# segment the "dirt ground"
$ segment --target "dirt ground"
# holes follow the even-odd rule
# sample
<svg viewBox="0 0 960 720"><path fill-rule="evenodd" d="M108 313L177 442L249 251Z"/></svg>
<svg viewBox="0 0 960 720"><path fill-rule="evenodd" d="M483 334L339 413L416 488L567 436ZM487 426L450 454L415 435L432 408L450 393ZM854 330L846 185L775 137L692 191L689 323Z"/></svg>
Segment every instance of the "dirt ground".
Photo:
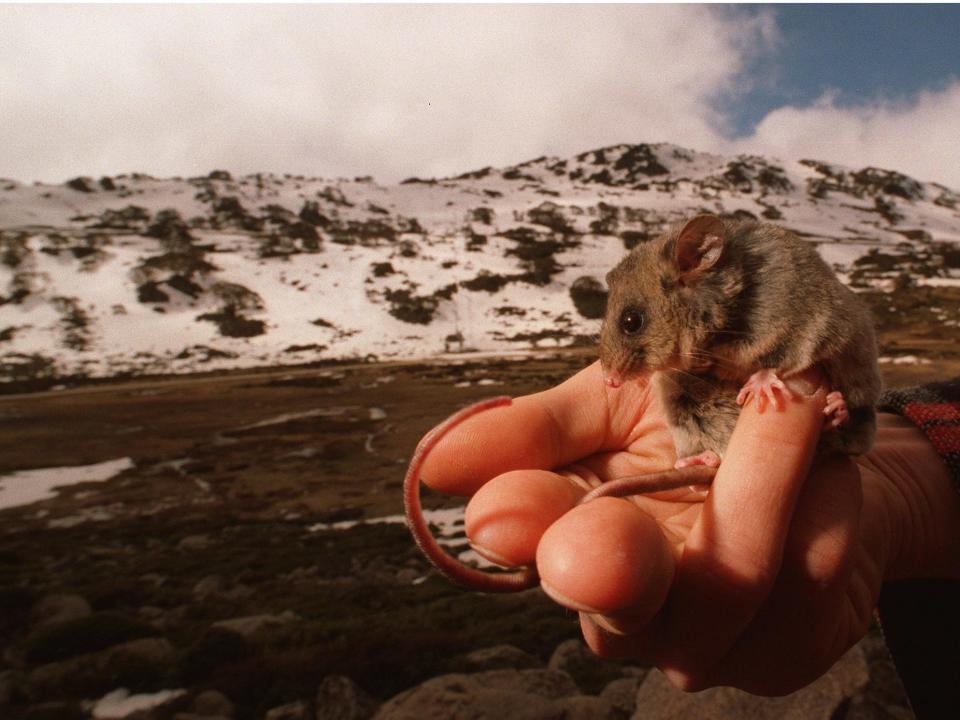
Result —
<svg viewBox="0 0 960 720"><path fill-rule="evenodd" d="M113 690L121 681L132 689L155 690L162 687L217 688L236 702L238 717L256 717L275 705L313 693L324 676L346 674L380 700L434 674L459 668L466 653L477 648L508 642L541 657L578 632L575 616L552 605L537 591L505 598L465 593L430 573L402 524L361 524L348 531L316 530L315 524L399 514L401 479L416 441L431 427L463 404L494 395L519 395L547 388L592 362L592 352L574 351L541 358L469 360L439 364L361 364L89 384L54 391L0 395L0 474L32 468L81 465L129 457L135 466L110 481L70 486L50 500L0 513L0 679L6 678L6 702L22 710L40 701L74 702ZM170 656L129 677L112 672L78 674L71 661L105 649L104 626L113 643L151 636L169 645ZM36 625L36 602L53 594L78 595L88 602L93 612L57 635ZM947 354L926 364L885 364L887 384L902 385L960 373L956 358ZM226 633L218 622L267 615L276 620L267 630Z"/></svg>

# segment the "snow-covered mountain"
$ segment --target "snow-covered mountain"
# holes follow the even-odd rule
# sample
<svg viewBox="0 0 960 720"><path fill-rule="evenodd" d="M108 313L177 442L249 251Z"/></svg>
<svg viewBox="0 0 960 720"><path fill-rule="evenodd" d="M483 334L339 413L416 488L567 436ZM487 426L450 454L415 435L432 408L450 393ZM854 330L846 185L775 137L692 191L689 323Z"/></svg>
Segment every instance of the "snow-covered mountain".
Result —
<svg viewBox="0 0 960 720"><path fill-rule="evenodd" d="M323 179L262 174L234 178L223 170L198 178L157 179L139 174L75 179L63 185L26 184L0 179L0 377L4 380L57 376L173 373L354 358L400 359L466 352L505 352L593 342L604 295L603 276L631 247L650 238L670 222L704 211L747 216L782 223L813 243L851 286L890 288L904 271L920 283L960 283L960 193L875 167L855 170L815 161L784 163L753 156L719 157L665 144L612 146L566 159L542 158L504 169L486 168L449 179L411 179L390 187L367 178Z"/></svg>

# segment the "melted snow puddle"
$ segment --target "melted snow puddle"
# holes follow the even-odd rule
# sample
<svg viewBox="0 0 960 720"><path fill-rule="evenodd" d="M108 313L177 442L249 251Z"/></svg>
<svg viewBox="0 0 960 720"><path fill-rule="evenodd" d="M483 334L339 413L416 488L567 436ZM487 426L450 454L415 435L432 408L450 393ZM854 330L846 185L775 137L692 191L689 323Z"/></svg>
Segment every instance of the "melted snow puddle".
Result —
<svg viewBox="0 0 960 720"><path fill-rule="evenodd" d="M424 511L424 517L429 524L434 527L434 535L441 546L448 547L462 546L467 542L464 530L463 507ZM319 523L305 528L310 532L325 530L345 530L361 524L370 524L393 523L406 524L406 519L403 514L392 515L358 520L341 521L332 523ZM457 558L466 564L481 568L490 568L499 567L482 556L470 547L458 553ZM427 578L421 577L414 581L415 585Z"/></svg>
<svg viewBox="0 0 960 720"><path fill-rule="evenodd" d="M0 510L29 504L55 497L57 489L82 482L103 482L134 466L131 458L121 458L91 465L43 468L31 470L19 471L0 477Z"/></svg>

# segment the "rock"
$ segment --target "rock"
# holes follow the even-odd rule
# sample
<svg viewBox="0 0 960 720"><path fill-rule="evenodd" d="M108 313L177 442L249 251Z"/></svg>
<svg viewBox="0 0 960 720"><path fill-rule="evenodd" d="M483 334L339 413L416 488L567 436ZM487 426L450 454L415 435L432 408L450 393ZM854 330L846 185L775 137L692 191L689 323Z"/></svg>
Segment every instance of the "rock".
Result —
<svg viewBox="0 0 960 720"><path fill-rule="evenodd" d="M152 624L157 624L161 622L165 614L163 609L155 606L143 606L138 608L137 615L139 619Z"/></svg>
<svg viewBox="0 0 960 720"><path fill-rule="evenodd" d="M187 551L204 549L208 547L211 541L209 535L199 534L186 536L179 541L178 545L178 549Z"/></svg>
<svg viewBox="0 0 960 720"><path fill-rule="evenodd" d="M580 315L588 319L599 319L604 317L607 300L607 289L599 280L592 276L580 276L571 284L569 292L571 299Z"/></svg>
<svg viewBox="0 0 960 720"><path fill-rule="evenodd" d="M614 662L600 658L591 652L580 639L572 639L563 642L556 648L547 665L549 669L565 672L573 678L584 692L591 693L597 693L612 680L622 677L623 673L621 666Z"/></svg>
<svg viewBox="0 0 960 720"><path fill-rule="evenodd" d="M503 644L477 650L468 654L465 659L468 670L472 672L506 668L521 669L543 667L543 663L536 657L514 646L507 644Z"/></svg>
<svg viewBox="0 0 960 720"><path fill-rule="evenodd" d="M152 687L161 687L167 679L174 676L176 668L176 657L173 647L166 639L154 638L144 638L124 643L93 653L73 657L67 660L41 665L29 673L26 684L27 693L32 697L41 698L64 693L86 694L101 693L119 687L137 688Z"/></svg>
<svg viewBox="0 0 960 720"><path fill-rule="evenodd" d="M337 675L332 675L324 678L318 689L315 705L315 715L314 720L365 720L372 717L377 708L377 702L368 695L355 683L348 677Z"/></svg>
<svg viewBox="0 0 960 720"><path fill-rule="evenodd" d="M250 639L284 628L302 619L297 615L289 610L279 614L264 614L223 620L213 623L211 627L224 629L234 633L246 639Z"/></svg>
<svg viewBox="0 0 960 720"><path fill-rule="evenodd" d="M46 663L64 660L73 656L95 652L125 642L155 635L157 631L145 622L127 613L118 611L101 611L83 617L45 626L31 632L23 643L23 655L30 663Z"/></svg>
<svg viewBox="0 0 960 720"><path fill-rule="evenodd" d="M219 592L223 589L224 585L223 580L219 575L209 575L197 582L193 589L193 595L198 599L202 599Z"/></svg>
<svg viewBox="0 0 960 720"><path fill-rule="evenodd" d="M229 589L221 591L218 595L223 599L235 601L248 598L255 594L255 590L246 584L240 583Z"/></svg>
<svg viewBox="0 0 960 720"><path fill-rule="evenodd" d="M443 720L454 717L468 717L474 720L501 720L506 717L516 720L551 720L563 717L561 699L578 695L578 690L572 679L564 673L545 669L527 669L523 670L496 670L472 674L451 674L434 678L387 701L375 716L376 720Z"/></svg>
<svg viewBox="0 0 960 720"><path fill-rule="evenodd" d="M662 720L691 717L707 720L714 718L750 718L754 720L829 720L868 682L868 670L864 654L859 646L855 646L842 657L829 672L808 686L787 696L770 698L756 696L728 687L713 688L697 693L685 693L672 686L660 670L651 670L637 694L634 718L638 720Z"/></svg>
<svg viewBox="0 0 960 720"><path fill-rule="evenodd" d="M87 716L78 703L70 702L46 702L31 706L20 716L21 720L85 720Z"/></svg>
<svg viewBox="0 0 960 720"><path fill-rule="evenodd" d="M397 571L395 579L397 584L407 586L414 584L415 582L423 573L416 568L403 568Z"/></svg>
<svg viewBox="0 0 960 720"><path fill-rule="evenodd" d="M214 690L207 690L196 696L191 706L191 712L197 715L206 716L215 716L229 718L233 717L235 710L234 704L221 692Z"/></svg>
<svg viewBox="0 0 960 720"><path fill-rule="evenodd" d="M264 717L264 720L310 720L308 704L302 701L297 701L268 710Z"/></svg>
<svg viewBox="0 0 960 720"><path fill-rule="evenodd" d="M610 720L629 717L626 715L616 714L604 700L596 696L579 695L564 699L555 703L560 712L556 717L566 720Z"/></svg>
<svg viewBox="0 0 960 720"><path fill-rule="evenodd" d="M858 645L863 652L869 668L869 681L852 701L844 720L910 720L914 717L904 688L878 626L874 625Z"/></svg>
<svg viewBox="0 0 960 720"><path fill-rule="evenodd" d="M611 717L626 718L630 717L635 711L637 691L641 683L641 678L635 677L627 677L612 681L602 690L599 696L609 706L609 713Z"/></svg>
<svg viewBox="0 0 960 720"><path fill-rule="evenodd" d="M213 668L221 665L240 661L253 651L251 644L243 636L224 628L211 627L201 634L194 644L188 648L182 659L180 666L183 677L189 684L193 685L206 679Z"/></svg>
<svg viewBox="0 0 960 720"><path fill-rule="evenodd" d="M92 612L91 606L86 599L79 595L73 594L57 594L46 596L37 602L30 611L30 617L35 629L82 618L89 616Z"/></svg>
<svg viewBox="0 0 960 720"><path fill-rule="evenodd" d="M96 191L96 187L92 178L84 176L69 179L65 184L69 188L79 192L88 193L92 193Z"/></svg>
<svg viewBox="0 0 960 720"><path fill-rule="evenodd" d="M0 708L11 703L14 699L18 684L14 671L8 670L0 672Z"/></svg>

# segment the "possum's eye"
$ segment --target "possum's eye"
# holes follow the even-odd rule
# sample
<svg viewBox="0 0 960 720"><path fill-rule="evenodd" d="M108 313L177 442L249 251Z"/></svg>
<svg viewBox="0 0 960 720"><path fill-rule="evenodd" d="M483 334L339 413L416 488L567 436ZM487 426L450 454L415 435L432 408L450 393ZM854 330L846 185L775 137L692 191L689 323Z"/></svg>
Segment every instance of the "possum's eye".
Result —
<svg viewBox="0 0 960 720"><path fill-rule="evenodd" d="M634 308L626 308L621 314L619 320L619 325L621 332L627 335L632 335L640 331L644 324L644 319L642 313L638 310Z"/></svg>

